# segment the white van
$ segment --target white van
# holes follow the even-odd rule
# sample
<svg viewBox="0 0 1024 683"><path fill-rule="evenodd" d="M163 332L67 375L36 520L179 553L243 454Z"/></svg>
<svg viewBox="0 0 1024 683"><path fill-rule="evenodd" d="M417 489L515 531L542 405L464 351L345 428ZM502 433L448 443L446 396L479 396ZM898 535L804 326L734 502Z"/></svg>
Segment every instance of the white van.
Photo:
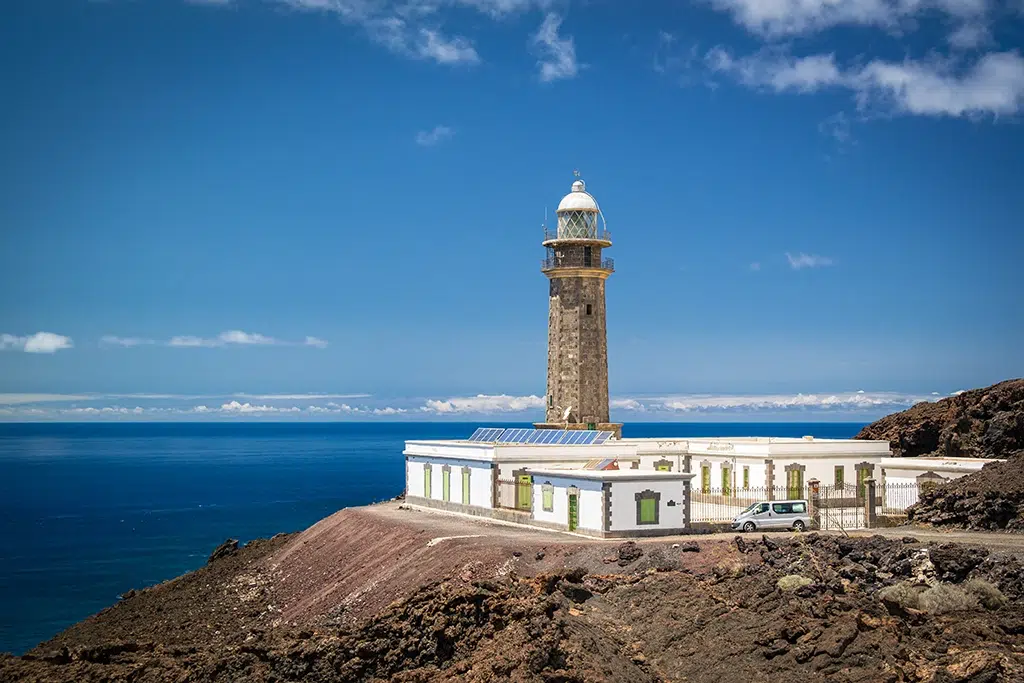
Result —
<svg viewBox="0 0 1024 683"><path fill-rule="evenodd" d="M811 526L811 520L808 511L809 507L806 500L787 500L785 501L763 501L752 504L740 513L732 522L732 528L750 532L761 529L791 529L802 532Z"/></svg>

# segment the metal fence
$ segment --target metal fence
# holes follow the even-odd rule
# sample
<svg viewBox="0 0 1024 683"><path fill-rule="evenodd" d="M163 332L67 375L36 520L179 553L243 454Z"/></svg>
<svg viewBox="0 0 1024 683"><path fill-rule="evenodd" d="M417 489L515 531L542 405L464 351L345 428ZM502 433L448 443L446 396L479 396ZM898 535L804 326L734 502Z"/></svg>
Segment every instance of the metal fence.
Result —
<svg viewBox="0 0 1024 683"><path fill-rule="evenodd" d="M920 485L915 482L885 482L877 484L877 496L878 514L885 516L894 516L899 517L906 516L906 510L919 501L922 490L926 490L929 482Z"/></svg>
<svg viewBox="0 0 1024 683"><path fill-rule="evenodd" d="M860 484L818 485L817 495L806 485L796 487L784 486L731 489L718 489L695 486L691 492L690 520L695 523L725 524L730 522L750 505L762 502L801 499L809 500L810 513L818 528L826 530L839 530L865 528L871 524L868 513L869 483ZM917 483L878 483L874 485L875 516L898 517L906 515L906 509L918 501L920 492Z"/></svg>
<svg viewBox="0 0 1024 683"><path fill-rule="evenodd" d="M725 489L695 486L691 492L691 503L690 516L691 522L712 523L723 523L730 522L749 506L755 503L774 500L803 499L808 498L807 487L765 487L729 488Z"/></svg>

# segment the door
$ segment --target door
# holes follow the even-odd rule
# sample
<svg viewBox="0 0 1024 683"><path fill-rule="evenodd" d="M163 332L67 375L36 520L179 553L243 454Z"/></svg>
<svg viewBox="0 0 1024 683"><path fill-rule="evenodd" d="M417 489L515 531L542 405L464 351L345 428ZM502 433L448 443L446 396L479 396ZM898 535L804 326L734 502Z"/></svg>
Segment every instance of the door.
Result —
<svg viewBox="0 0 1024 683"><path fill-rule="evenodd" d="M787 472L787 498L792 499L799 499L803 497L803 470L794 469Z"/></svg>
<svg viewBox="0 0 1024 683"><path fill-rule="evenodd" d="M468 467L463 469L462 474L462 501L464 505L470 505L470 471Z"/></svg>
<svg viewBox="0 0 1024 683"><path fill-rule="evenodd" d="M424 498L431 498L431 468L428 466L424 466Z"/></svg>
<svg viewBox="0 0 1024 683"><path fill-rule="evenodd" d="M442 470L442 497L445 502L450 501L450 469L446 468Z"/></svg>
<svg viewBox="0 0 1024 683"><path fill-rule="evenodd" d="M530 475L519 475L517 482L517 509L524 510L530 510L532 506L532 479Z"/></svg>
<svg viewBox="0 0 1024 683"><path fill-rule="evenodd" d="M702 493L710 493L711 474L711 470L710 466L703 465L701 468L701 483Z"/></svg>
<svg viewBox="0 0 1024 683"><path fill-rule="evenodd" d="M578 523L578 495L574 494L570 494L568 497L568 527L570 531L576 530Z"/></svg>
<svg viewBox="0 0 1024 683"><path fill-rule="evenodd" d="M723 496L727 496L731 495L731 469L723 467L722 470L722 492Z"/></svg>

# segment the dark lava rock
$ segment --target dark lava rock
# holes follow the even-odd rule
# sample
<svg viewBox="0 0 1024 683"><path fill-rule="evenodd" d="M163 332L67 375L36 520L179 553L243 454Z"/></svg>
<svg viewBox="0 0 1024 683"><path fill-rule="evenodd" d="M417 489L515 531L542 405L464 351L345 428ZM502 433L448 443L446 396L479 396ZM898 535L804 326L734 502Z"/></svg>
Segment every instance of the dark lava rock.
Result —
<svg viewBox="0 0 1024 683"><path fill-rule="evenodd" d="M633 541L628 541L621 544L617 550L617 561L619 566L626 566L640 558L643 554L643 550Z"/></svg>
<svg viewBox="0 0 1024 683"><path fill-rule="evenodd" d="M209 564L228 556L232 555L238 551L239 543L237 539L227 539L214 550L209 557L207 563Z"/></svg>
<svg viewBox="0 0 1024 683"><path fill-rule="evenodd" d="M699 544L695 541L687 541L679 544L679 552L700 552L700 548Z"/></svg>
<svg viewBox="0 0 1024 683"><path fill-rule="evenodd" d="M538 551L535 556L535 560L538 561L543 560L545 556L545 552L541 551Z"/></svg>
<svg viewBox="0 0 1024 683"><path fill-rule="evenodd" d="M1012 379L984 388L969 391L933 402L922 402L904 411L887 416L863 428L855 438L889 440L895 456L978 457L1005 458L1024 451L1024 379Z"/></svg>

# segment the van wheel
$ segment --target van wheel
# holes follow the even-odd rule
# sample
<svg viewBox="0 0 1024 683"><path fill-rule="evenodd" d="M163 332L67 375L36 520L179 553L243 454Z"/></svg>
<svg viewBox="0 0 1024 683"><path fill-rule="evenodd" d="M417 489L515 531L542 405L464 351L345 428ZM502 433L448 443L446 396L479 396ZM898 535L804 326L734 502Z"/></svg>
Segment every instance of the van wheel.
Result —
<svg viewBox="0 0 1024 683"><path fill-rule="evenodd" d="M755 532L757 526L752 522L747 521L742 527L742 530L747 533Z"/></svg>
<svg viewBox="0 0 1024 683"><path fill-rule="evenodd" d="M802 532L806 530L806 527L803 521L797 520L793 525L793 529L798 532Z"/></svg>

